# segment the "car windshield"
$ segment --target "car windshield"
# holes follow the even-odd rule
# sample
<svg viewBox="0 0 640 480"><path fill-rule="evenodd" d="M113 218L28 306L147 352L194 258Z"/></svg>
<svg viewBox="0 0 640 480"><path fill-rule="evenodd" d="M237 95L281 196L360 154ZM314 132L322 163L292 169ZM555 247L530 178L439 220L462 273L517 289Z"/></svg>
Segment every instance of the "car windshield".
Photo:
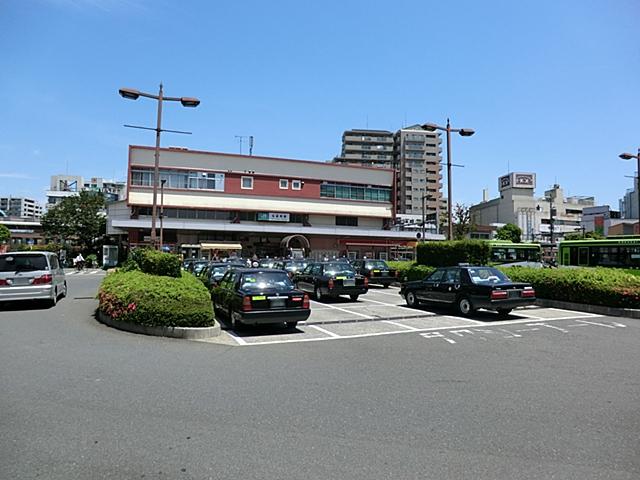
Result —
<svg viewBox="0 0 640 480"><path fill-rule="evenodd" d="M297 261L289 261L291 262L287 262L284 264L284 268L288 270L292 270L296 271L299 270L303 270L308 264L307 262Z"/></svg>
<svg viewBox="0 0 640 480"><path fill-rule="evenodd" d="M380 260L376 261L367 261L365 265L369 268L382 269L386 269L388 268L385 262Z"/></svg>
<svg viewBox="0 0 640 480"><path fill-rule="evenodd" d="M475 284L482 284L502 282L507 282L511 280L503 273L501 271L491 267L477 267L468 269L468 272L472 282Z"/></svg>
<svg viewBox="0 0 640 480"><path fill-rule="evenodd" d="M207 265L209 263L205 262L199 262L194 265L194 272L198 273L202 271Z"/></svg>
<svg viewBox="0 0 640 480"><path fill-rule="evenodd" d="M29 271L44 270L48 270L48 267L45 255L39 254L35 254L31 255L6 255L0 256L0 272Z"/></svg>
<svg viewBox="0 0 640 480"><path fill-rule="evenodd" d="M247 273L243 274L241 281L241 290L258 291L269 289L274 289L278 291L289 291L294 288L289 276L283 272L274 271L272 272L267 272Z"/></svg>
<svg viewBox="0 0 640 480"><path fill-rule="evenodd" d="M225 265L226 266L218 266L212 267L211 273L212 275L221 276L226 272L229 267Z"/></svg>
<svg viewBox="0 0 640 480"><path fill-rule="evenodd" d="M325 274L332 275L349 274L353 274L355 273L352 266L347 263L330 263L325 265Z"/></svg>

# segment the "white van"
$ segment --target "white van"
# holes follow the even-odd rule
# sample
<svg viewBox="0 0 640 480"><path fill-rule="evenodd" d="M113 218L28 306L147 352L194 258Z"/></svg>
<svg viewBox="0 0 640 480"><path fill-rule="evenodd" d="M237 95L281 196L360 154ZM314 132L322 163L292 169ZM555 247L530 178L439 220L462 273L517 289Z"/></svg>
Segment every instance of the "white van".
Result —
<svg viewBox="0 0 640 480"><path fill-rule="evenodd" d="M24 300L47 300L51 306L55 306L59 298L67 295L67 285L64 272L55 253L47 252L25 251L0 254L0 302Z"/></svg>

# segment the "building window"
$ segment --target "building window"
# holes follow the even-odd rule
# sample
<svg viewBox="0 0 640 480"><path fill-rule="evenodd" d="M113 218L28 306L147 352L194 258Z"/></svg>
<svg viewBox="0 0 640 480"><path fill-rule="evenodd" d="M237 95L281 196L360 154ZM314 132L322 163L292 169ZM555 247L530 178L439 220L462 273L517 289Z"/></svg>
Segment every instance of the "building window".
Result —
<svg viewBox="0 0 640 480"><path fill-rule="evenodd" d="M292 190L301 190L302 186L302 182L299 180L292 180L291 184Z"/></svg>
<svg viewBox="0 0 640 480"><path fill-rule="evenodd" d="M282 189L288 189L289 183L288 179L280 179L279 182L279 188Z"/></svg>
<svg viewBox="0 0 640 480"><path fill-rule="evenodd" d="M358 217L348 216L336 216L336 225L339 226L352 226L357 227L358 225Z"/></svg>
<svg viewBox="0 0 640 480"><path fill-rule="evenodd" d="M242 176L241 179L241 189L253 189L253 177L247 176Z"/></svg>

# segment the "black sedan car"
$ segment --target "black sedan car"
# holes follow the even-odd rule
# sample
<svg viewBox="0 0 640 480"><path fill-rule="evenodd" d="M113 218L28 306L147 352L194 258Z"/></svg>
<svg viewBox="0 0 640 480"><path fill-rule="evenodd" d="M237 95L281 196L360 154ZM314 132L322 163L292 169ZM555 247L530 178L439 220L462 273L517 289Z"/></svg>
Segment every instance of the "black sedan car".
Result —
<svg viewBox="0 0 640 480"><path fill-rule="evenodd" d="M206 286L210 289L216 286L230 268L241 268L246 265L239 263L235 264L227 262L210 262L198 275Z"/></svg>
<svg viewBox="0 0 640 480"><path fill-rule="evenodd" d="M484 266L456 266L458 267L439 268L423 280L407 282L401 285L400 295L405 298L408 305L412 307L424 302L428 303L455 306L462 315L468 316L480 308L497 311L499 315L506 316L516 307L531 305L535 303L535 292L531 285L526 283L514 283L502 272L492 267Z"/></svg>
<svg viewBox="0 0 640 480"><path fill-rule="evenodd" d="M310 307L309 296L303 292L295 289L287 273L281 270L238 268L231 268L225 274L217 286L212 290L212 298L216 315L224 314L230 319L235 329L242 324L254 325L284 323L289 328L295 328L298 322L306 320L310 314Z"/></svg>
<svg viewBox="0 0 640 480"><path fill-rule="evenodd" d="M285 260L281 260L277 261L273 264L272 268L279 269L283 270L287 272L291 279L297 273L303 271L309 263L309 261L304 259L289 259Z"/></svg>
<svg viewBox="0 0 640 480"><path fill-rule="evenodd" d="M320 301L327 297L336 297L340 295L349 295L352 301L356 301L361 294L367 293L368 289L368 279L361 275L357 274L351 265L345 261L330 261L328 262L319 262L309 264L302 272L295 275L294 280L296 287L303 291L313 293L316 299Z"/></svg>
<svg viewBox="0 0 640 480"><path fill-rule="evenodd" d="M356 272L368 278L369 284L379 284L386 288L388 288L396 280L396 271L390 268L385 261L373 259L359 259L351 262Z"/></svg>

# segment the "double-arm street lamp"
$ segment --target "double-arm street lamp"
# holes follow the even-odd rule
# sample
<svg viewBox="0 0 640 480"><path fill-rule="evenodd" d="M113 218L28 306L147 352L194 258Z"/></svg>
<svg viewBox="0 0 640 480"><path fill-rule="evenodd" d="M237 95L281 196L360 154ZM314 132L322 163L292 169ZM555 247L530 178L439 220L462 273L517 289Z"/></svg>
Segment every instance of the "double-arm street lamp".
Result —
<svg viewBox="0 0 640 480"><path fill-rule="evenodd" d="M428 131L434 131L438 130L446 132L447 152L447 198L448 202L447 207L448 235L449 240L453 239L452 205L452 178L451 171L452 167L451 156L451 132L458 133L462 136L471 136L476 132L472 129L455 129L451 127L449 119L447 119L446 127L444 127L431 123L422 124L421 128Z"/></svg>
<svg viewBox="0 0 640 480"><path fill-rule="evenodd" d="M638 148L638 154L636 155L629 153L623 153L619 155L619 159L620 158L624 160L629 160L636 159L638 162L638 170L636 176L636 191L638 202L638 207L639 229L640 227L640 148Z"/></svg>
<svg viewBox="0 0 640 480"><path fill-rule="evenodd" d="M151 234L150 236L153 248L158 248L158 243L156 233L157 205L157 198L159 179L160 136L162 131L175 133L190 134L190 132L163 129L161 128L162 112L162 106L164 101L174 101L179 102L185 107L196 107L201 103L197 98L187 97L166 97L163 93L163 86L161 82L159 87L159 91L157 95L143 92L129 88L123 88L119 89L119 93L124 99L137 100L140 96L157 100L157 121L156 128L142 127L129 125L125 125L126 127L143 129L148 130L154 130L156 134L155 154L154 163L153 196L152 205Z"/></svg>

